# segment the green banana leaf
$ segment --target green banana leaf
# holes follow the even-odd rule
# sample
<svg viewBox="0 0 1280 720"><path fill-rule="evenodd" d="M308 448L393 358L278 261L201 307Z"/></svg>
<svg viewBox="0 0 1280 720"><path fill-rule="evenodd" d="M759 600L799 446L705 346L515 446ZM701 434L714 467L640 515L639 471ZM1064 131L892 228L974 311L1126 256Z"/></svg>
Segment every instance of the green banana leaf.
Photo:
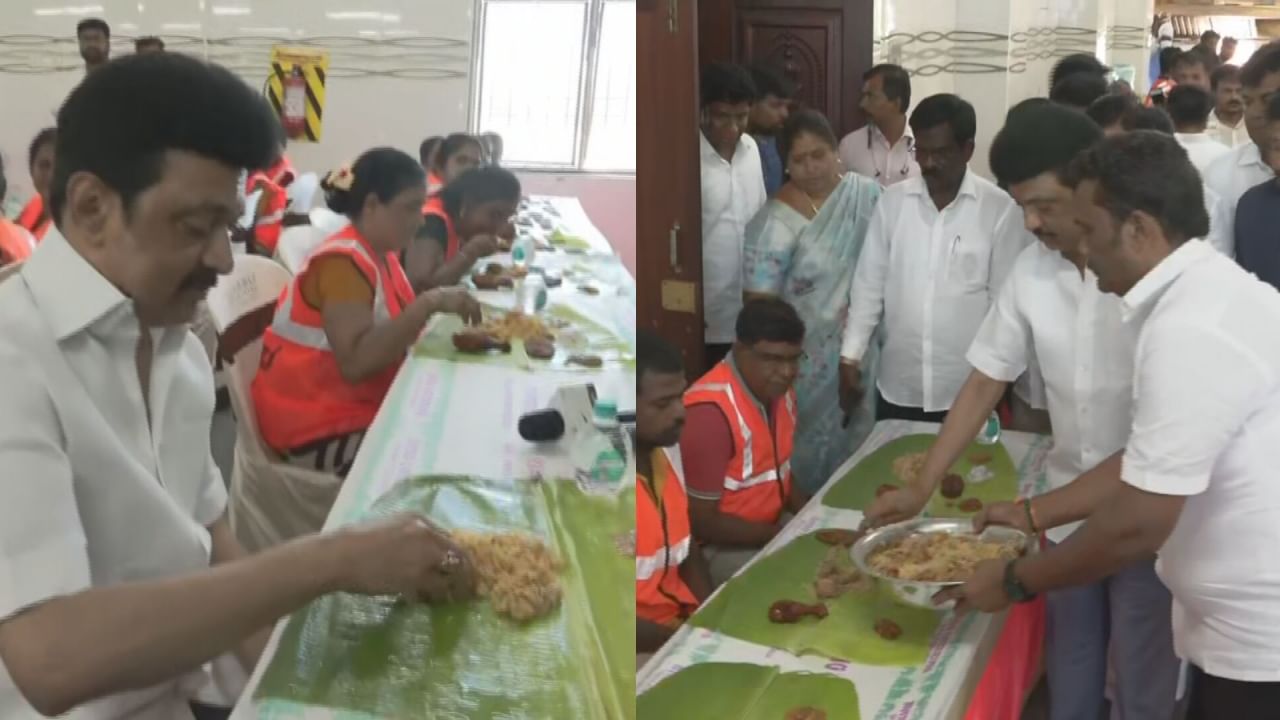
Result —
<svg viewBox="0 0 1280 720"><path fill-rule="evenodd" d="M493 351L482 354L459 352L453 345L452 336L464 327L463 321L455 315L441 315L414 348L414 355L458 362L500 365L511 367L549 367L566 370L594 370L566 362L572 354L591 354L599 356L606 366L635 367L634 351L628 343L616 334L567 306L555 304L545 309L544 316L569 323L569 327L557 331L556 354L547 360L529 358L521 342L514 342L511 353ZM482 306L486 317L500 315L504 310L488 306Z"/></svg>
<svg viewBox="0 0 1280 720"><path fill-rule="evenodd" d="M579 718L597 720L634 717L633 558L620 553L613 539L634 527L634 489L618 499L587 497L570 481L499 483L467 477L435 476L405 480L377 502L368 514L375 517L408 510L421 512L448 529L531 532L546 539L565 560L563 604L549 616L522 625L496 615L484 600L441 606L410 605L393 599L337 594L320 599L289 619L278 649L256 693L260 701L274 700L353 711L383 718Z"/></svg>
<svg viewBox="0 0 1280 720"><path fill-rule="evenodd" d="M825 711L827 720L861 720L855 686L846 680L825 674L784 672L777 668L743 663L703 663L690 666L661 681L636 699L639 720L784 720L788 711L798 707L812 707Z"/></svg>
<svg viewBox="0 0 1280 720"><path fill-rule="evenodd" d="M865 458L832 486L822 499L823 505L861 511L874 499L878 486L885 484L901 487L903 483L893 474L892 465L896 457L915 452L926 452L936 439L936 435L920 434L901 437L882 446ZM983 445L972 443L949 470L966 478L974 465L969 458L983 453L993 458L985 465L994 475L984 482L975 484L966 481L964 493L960 498L950 500L941 496L940 490L934 494L926 508L927 513L932 517L955 518L971 517L977 510L970 512L960 509L959 505L964 499L977 498L984 504L1015 499L1018 492L1017 470L1003 444Z"/></svg>
<svg viewBox="0 0 1280 720"><path fill-rule="evenodd" d="M808 603L819 602L812 586L818 566L829 549L812 534L801 536L774 552L759 559L741 574L732 579L689 620L692 625L711 629L739 639L801 655L812 654L861 664L903 666L920 664L926 660L931 640L940 622L939 612L906 605L896 600L888 586L876 584L868 591L852 591L832 600L825 600L829 613L825 619L806 617L793 624L772 623L768 618L768 609L777 600L793 600ZM883 639L874 630L876 620L890 618L902 628L902 634L894 640Z"/></svg>

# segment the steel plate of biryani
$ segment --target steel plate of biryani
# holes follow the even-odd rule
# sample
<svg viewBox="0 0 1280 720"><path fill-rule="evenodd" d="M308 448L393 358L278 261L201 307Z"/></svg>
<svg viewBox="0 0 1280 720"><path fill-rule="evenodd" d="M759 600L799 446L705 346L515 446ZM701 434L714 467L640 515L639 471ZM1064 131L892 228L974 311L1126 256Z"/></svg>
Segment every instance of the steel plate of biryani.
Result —
<svg viewBox="0 0 1280 720"><path fill-rule="evenodd" d="M973 531L971 521L964 519L915 519L876 529L868 533L855 544L851 552L857 567L867 574L890 584L898 597L911 604L923 607L932 607L932 596L944 587L962 583L970 577L978 564L987 560L1012 559L1023 553L1028 543L1028 536L1017 529L993 526L976 535Z"/></svg>

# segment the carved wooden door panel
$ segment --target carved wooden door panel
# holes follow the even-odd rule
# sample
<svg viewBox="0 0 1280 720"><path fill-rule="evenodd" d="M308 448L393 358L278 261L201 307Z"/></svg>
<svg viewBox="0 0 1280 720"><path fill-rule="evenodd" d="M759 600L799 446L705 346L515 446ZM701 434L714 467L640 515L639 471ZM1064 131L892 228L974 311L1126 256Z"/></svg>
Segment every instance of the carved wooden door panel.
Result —
<svg viewBox="0 0 1280 720"><path fill-rule="evenodd" d="M837 130L844 125L844 90L841 86L842 50L842 11L838 9L765 9L748 7L739 10L740 36L742 40L741 53L746 63L761 63L776 68L797 84L797 101L823 113Z"/></svg>

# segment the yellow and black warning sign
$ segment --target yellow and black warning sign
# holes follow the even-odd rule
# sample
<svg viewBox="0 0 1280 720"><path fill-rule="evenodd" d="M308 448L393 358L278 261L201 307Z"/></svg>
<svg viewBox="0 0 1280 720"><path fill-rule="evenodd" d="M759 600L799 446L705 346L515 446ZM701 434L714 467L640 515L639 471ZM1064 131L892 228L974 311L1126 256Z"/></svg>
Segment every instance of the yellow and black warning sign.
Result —
<svg viewBox="0 0 1280 720"><path fill-rule="evenodd" d="M317 142L321 139L326 82L329 60L328 51L315 49L277 46L271 52L271 73L267 83L267 93L269 100L279 116L286 134L291 141Z"/></svg>

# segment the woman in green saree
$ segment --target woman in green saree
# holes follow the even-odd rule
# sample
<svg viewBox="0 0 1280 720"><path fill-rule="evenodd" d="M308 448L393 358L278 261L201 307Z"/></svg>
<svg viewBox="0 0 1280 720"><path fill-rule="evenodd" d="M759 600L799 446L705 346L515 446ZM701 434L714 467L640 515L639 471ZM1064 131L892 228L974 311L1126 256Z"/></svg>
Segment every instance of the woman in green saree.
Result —
<svg viewBox="0 0 1280 720"><path fill-rule="evenodd" d="M744 292L748 298L768 295L780 297L794 306L806 325L805 350L796 384L798 420L791 463L797 484L808 493L816 492L867 437L874 423L874 400L868 396L848 418L839 406L838 368L841 338L849 303L850 285L874 207L882 190L874 180L843 170L837 152L837 139L825 117L810 109L791 115L777 140L788 180L747 226L744 255ZM865 383L873 382L879 352L873 348L862 368Z"/></svg>

